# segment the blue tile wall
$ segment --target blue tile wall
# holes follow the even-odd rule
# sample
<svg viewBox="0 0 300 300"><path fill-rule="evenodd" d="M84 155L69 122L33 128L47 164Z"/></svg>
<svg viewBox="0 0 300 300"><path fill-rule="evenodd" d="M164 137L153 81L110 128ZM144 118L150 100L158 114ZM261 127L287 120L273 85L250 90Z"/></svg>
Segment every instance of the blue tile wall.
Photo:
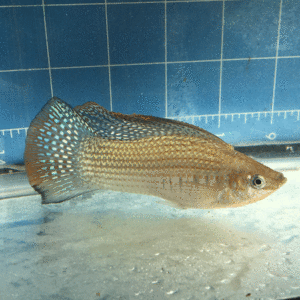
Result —
<svg viewBox="0 0 300 300"><path fill-rule="evenodd" d="M136 113L176 119L195 124L220 136L226 141L235 144L249 144L300 141L300 0L201 1L123 0L0 0L0 164L22 161L26 130L32 119L51 96L58 96L74 106L89 101L94 101L108 109L128 114Z"/></svg>
<svg viewBox="0 0 300 300"><path fill-rule="evenodd" d="M46 15L48 34L48 41L51 67L88 66L95 65L107 65L107 49L105 19L104 6L92 6L51 6L46 8Z"/></svg>
<svg viewBox="0 0 300 300"><path fill-rule="evenodd" d="M0 66L1 70L12 70L36 68L48 68L46 41L45 36L43 13L42 6L38 7L6 7L0 8L0 46Z"/></svg>
<svg viewBox="0 0 300 300"><path fill-rule="evenodd" d="M221 51L222 19L222 2L198 2L188 3L183 2L179 3L171 3L167 5L167 16L168 24L167 28L168 50L168 61L187 61L202 60L219 59Z"/></svg>
<svg viewBox="0 0 300 300"><path fill-rule="evenodd" d="M299 19L300 13L300 5L298 0L290 0L288 1L283 1L282 14L281 19L282 17L282 23L281 25L280 36L279 55L284 56L300 56L300 17Z"/></svg>
<svg viewBox="0 0 300 300"><path fill-rule="evenodd" d="M18 72L6 72L0 73L0 111L1 129L8 129L18 127L26 127L35 116L37 111L41 109L45 103L45 99L49 99L51 97L51 93L49 85L49 74L48 70L40 70L35 72L20 71Z"/></svg>
<svg viewBox="0 0 300 300"><path fill-rule="evenodd" d="M289 59L279 60L278 64L278 68L280 71L277 76L276 97L276 110L294 110L299 109L300 97L299 93L300 77L300 60L293 58L287 58Z"/></svg>
<svg viewBox="0 0 300 300"><path fill-rule="evenodd" d="M247 59L249 60L235 61L225 61L223 65L223 78L222 101L222 112L227 113L252 112L263 111L270 111L271 109L273 89L275 64L274 60L255 60Z"/></svg>
<svg viewBox="0 0 300 300"><path fill-rule="evenodd" d="M168 99L172 99L172 101L168 101L168 114L170 117L194 115L217 114L219 107L219 100L218 102L219 90L220 64L219 62L200 62L196 63L190 63L172 64L168 66ZM194 98L194 102L190 100Z"/></svg>
<svg viewBox="0 0 300 300"><path fill-rule="evenodd" d="M61 99L63 99L72 106L81 105L86 102L101 99L101 105L105 107L106 109L110 109L110 101L108 73L108 67L100 67L98 68L87 68L65 69L56 69L52 71L53 81L53 90L55 91L55 95Z"/></svg>
<svg viewBox="0 0 300 300"><path fill-rule="evenodd" d="M266 1L256 0L250 1L241 1L227 2L225 11L224 42L223 54L225 58L266 57L274 57L276 54L277 39L278 31L279 8L280 2L279 0Z"/></svg>
<svg viewBox="0 0 300 300"><path fill-rule="evenodd" d="M111 70L111 86L113 91L112 94L115 100L113 103L113 110L127 114L130 114L134 112L138 114L153 115L160 117L164 117L164 110L165 101L164 92L165 88L164 81L164 65L137 65L139 66L117 67L113 67Z"/></svg>
<svg viewBox="0 0 300 300"><path fill-rule="evenodd" d="M109 35L111 64L121 64L144 63L160 62L164 61L164 4L160 3L129 5L128 4L112 5L108 6L108 29L115 34Z"/></svg>

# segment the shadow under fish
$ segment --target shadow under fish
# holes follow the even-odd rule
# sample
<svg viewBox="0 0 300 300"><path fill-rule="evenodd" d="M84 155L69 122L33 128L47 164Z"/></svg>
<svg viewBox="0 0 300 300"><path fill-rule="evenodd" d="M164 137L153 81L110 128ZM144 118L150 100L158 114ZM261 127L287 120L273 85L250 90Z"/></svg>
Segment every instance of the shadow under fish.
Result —
<svg viewBox="0 0 300 300"><path fill-rule="evenodd" d="M128 115L112 112L93 102L72 108L62 100L53 97L42 109L31 123L27 133L24 159L29 182L35 190L41 194L43 204L61 202L82 194L103 189L156 196L169 201L181 208L198 208L203 209L237 207L256 202L263 199L277 190L286 182L286 178L280 173L273 170L237 151L233 147L214 135L196 126L183 122L150 116L138 115Z"/></svg>

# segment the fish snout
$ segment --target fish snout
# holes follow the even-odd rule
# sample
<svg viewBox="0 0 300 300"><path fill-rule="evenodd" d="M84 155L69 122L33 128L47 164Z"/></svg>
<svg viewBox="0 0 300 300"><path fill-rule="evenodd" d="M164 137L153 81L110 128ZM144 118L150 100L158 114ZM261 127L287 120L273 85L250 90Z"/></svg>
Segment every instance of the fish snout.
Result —
<svg viewBox="0 0 300 300"><path fill-rule="evenodd" d="M278 187L279 187L283 186L287 181L287 178L285 177L283 177L285 176L281 173L280 172L276 178L277 184L278 182Z"/></svg>

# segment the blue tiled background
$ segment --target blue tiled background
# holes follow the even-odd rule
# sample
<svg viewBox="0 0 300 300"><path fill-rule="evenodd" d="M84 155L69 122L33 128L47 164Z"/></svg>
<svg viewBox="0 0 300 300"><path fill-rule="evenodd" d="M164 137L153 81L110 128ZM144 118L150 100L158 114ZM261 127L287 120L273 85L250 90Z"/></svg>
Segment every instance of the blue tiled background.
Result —
<svg viewBox="0 0 300 300"><path fill-rule="evenodd" d="M0 0L0 164L22 162L25 142L25 130L47 100L56 95L73 106L90 101L95 101L109 110L130 114L136 113L176 119L195 124L216 134L228 142L236 145L243 144L290 142L299 141L300 127L300 0L196 1L190 2L180 1L86 0Z"/></svg>

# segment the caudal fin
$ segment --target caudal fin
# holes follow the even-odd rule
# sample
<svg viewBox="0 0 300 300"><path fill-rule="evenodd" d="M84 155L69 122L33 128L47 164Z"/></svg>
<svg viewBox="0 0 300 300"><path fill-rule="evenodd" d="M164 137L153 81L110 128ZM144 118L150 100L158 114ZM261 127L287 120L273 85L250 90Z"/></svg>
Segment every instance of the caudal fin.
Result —
<svg viewBox="0 0 300 300"><path fill-rule="evenodd" d="M40 112L31 123L27 133L24 157L27 175L30 183L35 190L41 194L43 204L56 203L64 201L89 191L84 188L80 179L78 167L78 151L80 143L85 139L95 135L94 130L88 126L78 114L68 104L55 97L50 99Z"/></svg>

